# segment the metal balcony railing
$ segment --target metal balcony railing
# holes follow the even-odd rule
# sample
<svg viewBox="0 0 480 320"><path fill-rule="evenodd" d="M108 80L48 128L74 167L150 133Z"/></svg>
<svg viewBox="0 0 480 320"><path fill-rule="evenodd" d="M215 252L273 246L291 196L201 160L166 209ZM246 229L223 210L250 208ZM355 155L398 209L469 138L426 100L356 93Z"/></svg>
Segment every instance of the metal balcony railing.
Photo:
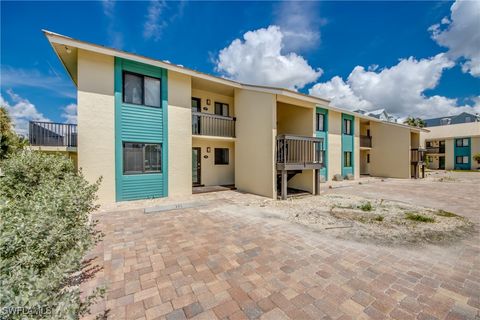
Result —
<svg viewBox="0 0 480 320"><path fill-rule="evenodd" d="M224 137L235 137L235 118L206 113L198 112L192 112L192 135L202 135Z"/></svg>
<svg viewBox="0 0 480 320"><path fill-rule="evenodd" d="M414 148L416 149L411 149L410 154L411 152L411 163L416 163L421 164L425 162L425 158L426 150L424 149Z"/></svg>
<svg viewBox="0 0 480 320"><path fill-rule="evenodd" d="M371 148L372 146L372 137L370 136L365 136L361 135L360 138L360 147L366 147Z"/></svg>
<svg viewBox="0 0 480 320"><path fill-rule="evenodd" d="M278 135L276 142L276 154L277 170L291 170L314 169L320 169L323 165L324 156L323 143L323 139L321 138L292 135Z"/></svg>
<svg viewBox="0 0 480 320"><path fill-rule="evenodd" d="M73 147L77 147L77 124L71 124L48 122L30 121L29 126L29 141L30 145L35 146L54 146Z"/></svg>

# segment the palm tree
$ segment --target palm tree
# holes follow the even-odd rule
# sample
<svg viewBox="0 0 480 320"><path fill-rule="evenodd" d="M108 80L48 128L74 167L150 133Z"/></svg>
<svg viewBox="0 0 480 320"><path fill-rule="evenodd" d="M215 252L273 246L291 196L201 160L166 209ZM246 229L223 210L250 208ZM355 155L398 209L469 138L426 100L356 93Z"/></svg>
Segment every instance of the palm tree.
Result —
<svg viewBox="0 0 480 320"><path fill-rule="evenodd" d="M425 127L425 122L420 118L416 118L409 116L403 123L411 126L418 127L422 128Z"/></svg>

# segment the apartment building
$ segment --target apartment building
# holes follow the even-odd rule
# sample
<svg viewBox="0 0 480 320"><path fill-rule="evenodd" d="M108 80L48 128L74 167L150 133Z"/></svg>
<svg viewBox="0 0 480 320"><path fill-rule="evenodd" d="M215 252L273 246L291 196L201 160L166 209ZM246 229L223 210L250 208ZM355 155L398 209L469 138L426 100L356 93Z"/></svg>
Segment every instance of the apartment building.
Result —
<svg viewBox="0 0 480 320"><path fill-rule="evenodd" d="M423 152L420 148L420 129L391 122L334 107L326 100L285 89L245 84L191 70L177 65L77 40L48 31L43 31L77 88L78 122L75 139L78 164L88 180L93 181L102 175L103 179L99 192L100 203L191 194L194 186L232 185L239 190L272 198L285 198L290 190L302 190L314 194L319 193L321 182L340 177L358 180L361 174L401 178L419 177L423 163Z"/></svg>
<svg viewBox="0 0 480 320"><path fill-rule="evenodd" d="M430 169L454 170L474 170L480 168L480 163L474 159L474 155L480 153L480 116L464 112L458 115L442 117L424 120L428 131L421 132L421 138L422 144L426 149Z"/></svg>

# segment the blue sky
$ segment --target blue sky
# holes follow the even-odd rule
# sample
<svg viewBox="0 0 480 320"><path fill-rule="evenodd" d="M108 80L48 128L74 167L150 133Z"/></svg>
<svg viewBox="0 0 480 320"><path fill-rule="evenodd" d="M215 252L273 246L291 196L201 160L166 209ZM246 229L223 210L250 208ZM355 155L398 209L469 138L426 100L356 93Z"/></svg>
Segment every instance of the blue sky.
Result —
<svg viewBox="0 0 480 320"><path fill-rule="evenodd" d="M331 99L335 105L349 109L363 108L369 110L384 108L401 118L411 114L425 117L460 111L478 112L480 108L480 59L476 53L480 48L475 30L480 30L479 12L452 2L252 2L110 2L5 2L1 1L1 76L0 80L2 103L7 104L17 120L17 126L22 126L28 119L37 118L55 121L74 121L76 98L75 88L41 31L46 29L78 39L105 45L183 65L190 68L247 82L284 86ZM461 22L468 23L467 30L456 30ZM245 57L252 57L253 61L239 57L239 53ZM465 38L458 42L458 34Z"/></svg>

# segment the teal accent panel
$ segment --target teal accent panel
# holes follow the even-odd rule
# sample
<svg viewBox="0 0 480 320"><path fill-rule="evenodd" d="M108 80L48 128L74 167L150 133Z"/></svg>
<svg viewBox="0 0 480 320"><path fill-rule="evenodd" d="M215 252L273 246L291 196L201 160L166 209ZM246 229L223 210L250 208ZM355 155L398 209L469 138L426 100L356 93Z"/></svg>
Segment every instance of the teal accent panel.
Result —
<svg viewBox="0 0 480 320"><path fill-rule="evenodd" d="M316 131L316 137L321 138L323 138L324 144L323 143L324 157L324 167L320 170L320 174L324 177L326 182L328 179L328 109L317 107L316 109L316 113L319 113L324 115L324 131Z"/></svg>
<svg viewBox="0 0 480 320"><path fill-rule="evenodd" d="M454 139L454 169L459 170L470 170L471 168L471 138L469 137L464 137L462 138ZM457 164L456 161L456 157L458 156L467 156L468 158L468 163L464 164ZM457 147L457 140L462 140L464 139L468 139L468 146L464 147Z"/></svg>
<svg viewBox="0 0 480 320"><path fill-rule="evenodd" d="M168 73L165 69L115 57L115 149L116 201L143 199L168 196L168 77ZM123 175L123 142L156 143L162 143L162 173L136 174ZM162 108L157 108L123 103L123 71L128 71L161 79L161 88Z"/></svg>
<svg viewBox="0 0 480 320"><path fill-rule="evenodd" d="M355 123L355 119L353 115L342 114L342 147L341 160L342 176L346 176L348 174L354 174L354 143ZM351 135L344 134L344 119L351 120ZM344 167L344 152L351 152L351 167Z"/></svg>

